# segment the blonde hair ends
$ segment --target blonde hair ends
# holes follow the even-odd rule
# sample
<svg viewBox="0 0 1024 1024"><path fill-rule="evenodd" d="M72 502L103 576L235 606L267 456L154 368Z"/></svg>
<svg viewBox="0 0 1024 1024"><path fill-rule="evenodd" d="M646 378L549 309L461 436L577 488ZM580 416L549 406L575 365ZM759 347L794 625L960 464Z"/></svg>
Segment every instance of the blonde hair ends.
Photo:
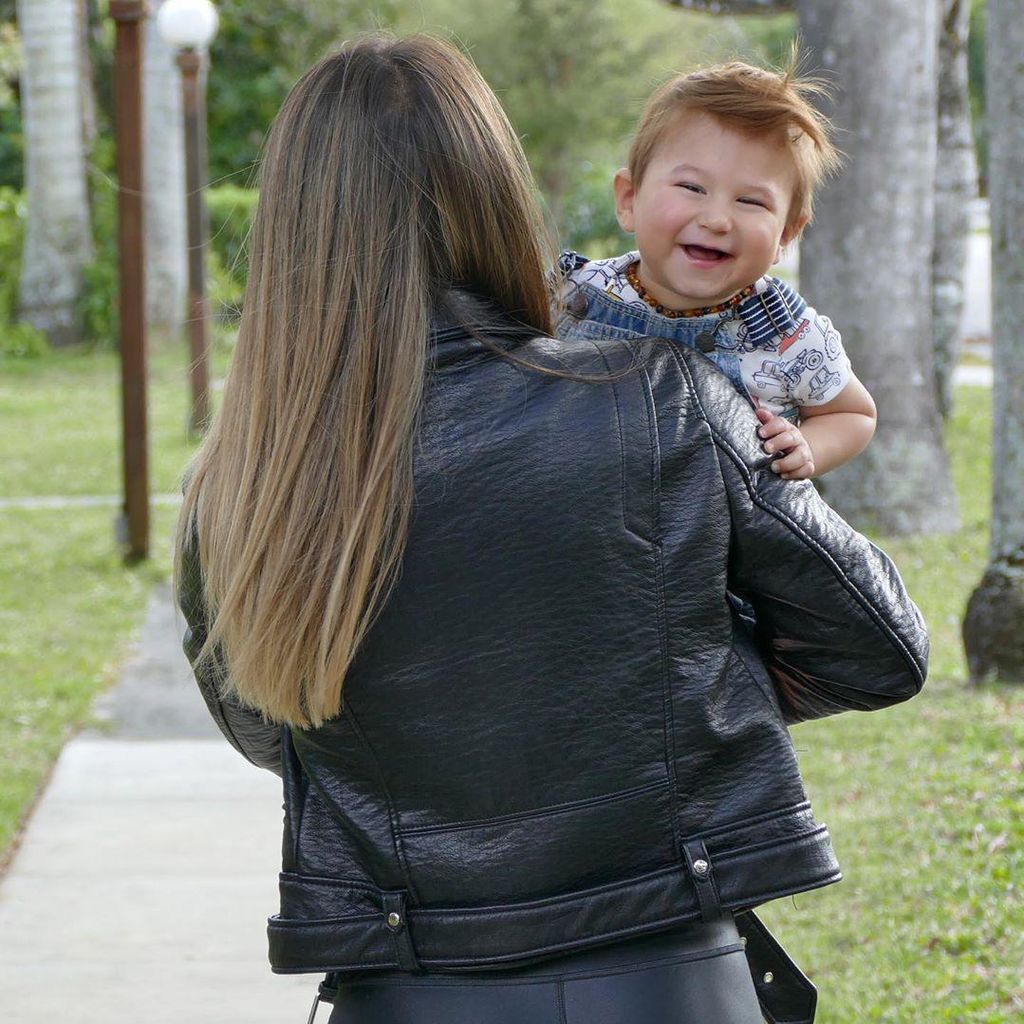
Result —
<svg viewBox="0 0 1024 1024"><path fill-rule="evenodd" d="M353 42L311 68L290 92L270 131L261 168L260 198L250 238L249 274L237 346L218 415L190 470L178 527L176 572L180 581L183 559L198 555L209 627L200 660L216 658L227 666L221 689L275 722L311 728L340 713L345 674L397 578L413 503L413 452L429 357L429 318L444 292L455 285L476 291L537 333L550 333L545 230L524 155L500 105L472 63L449 43L426 35L399 39L377 35Z"/></svg>

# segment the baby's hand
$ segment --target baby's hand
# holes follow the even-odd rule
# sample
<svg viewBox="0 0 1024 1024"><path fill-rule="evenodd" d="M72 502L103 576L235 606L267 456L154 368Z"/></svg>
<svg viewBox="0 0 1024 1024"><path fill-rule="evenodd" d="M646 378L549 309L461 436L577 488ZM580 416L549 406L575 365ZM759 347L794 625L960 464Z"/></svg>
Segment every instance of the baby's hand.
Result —
<svg viewBox="0 0 1024 1024"><path fill-rule="evenodd" d="M769 454L784 453L782 457L774 459L770 468L784 479L807 479L812 477L815 469L811 449L799 428L789 421L772 413L765 408L757 408L755 412L762 425L758 430L764 451Z"/></svg>

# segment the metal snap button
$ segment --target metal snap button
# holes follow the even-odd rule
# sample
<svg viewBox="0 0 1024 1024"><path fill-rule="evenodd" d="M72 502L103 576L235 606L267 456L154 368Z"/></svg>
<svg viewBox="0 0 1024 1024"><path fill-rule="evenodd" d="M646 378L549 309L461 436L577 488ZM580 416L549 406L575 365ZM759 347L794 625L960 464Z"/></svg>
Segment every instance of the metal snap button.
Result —
<svg viewBox="0 0 1024 1024"><path fill-rule="evenodd" d="M763 976L763 982L768 985L774 981L774 974L770 971L766 971Z"/></svg>
<svg viewBox="0 0 1024 1024"><path fill-rule="evenodd" d="M568 309L571 314L578 318L582 318L586 314L588 307L588 302L586 297L582 292L577 291L570 300L568 304Z"/></svg>
<svg viewBox="0 0 1024 1024"><path fill-rule="evenodd" d="M697 348L702 352L709 353L715 351L715 340L713 335L707 332L702 332L696 336L695 340Z"/></svg>
<svg viewBox="0 0 1024 1024"><path fill-rule="evenodd" d="M387 917L387 923L390 928L397 928L401 923L401 917L397 912L391 911Z"/></svg>
<svg viewBox="0 0 1024 1024"><path fill-rule="evenodd" d="M709 863L703 859L698 859L693 862L693 871L698 877L703 878L708 875L710 868Z"/></svg>

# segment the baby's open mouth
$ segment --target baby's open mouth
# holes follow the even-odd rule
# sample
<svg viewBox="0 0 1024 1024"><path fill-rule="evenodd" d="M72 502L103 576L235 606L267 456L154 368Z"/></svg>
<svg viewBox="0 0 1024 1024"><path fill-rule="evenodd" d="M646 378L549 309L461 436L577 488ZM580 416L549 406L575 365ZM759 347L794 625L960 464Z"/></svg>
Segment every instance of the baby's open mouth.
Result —
<svg viewBox="0 0 1024 1024"><path fill-rule="evenodd" d="M691 259L706 262L719 262L730 258L731 254L722 250L691 244L683 245L684 252Z"/></svg>

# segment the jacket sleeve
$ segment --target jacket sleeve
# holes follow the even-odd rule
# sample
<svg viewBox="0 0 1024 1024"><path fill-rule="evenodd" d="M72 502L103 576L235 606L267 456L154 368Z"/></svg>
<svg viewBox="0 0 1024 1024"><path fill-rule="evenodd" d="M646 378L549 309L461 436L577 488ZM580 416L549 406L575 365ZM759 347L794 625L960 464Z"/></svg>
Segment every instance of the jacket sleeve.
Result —
<svg viewBox="0 0 1024 1024"><path fill-rule="evenodd" d="M194 529L182 555L180 577L178 585L178 602L187 623L182 642L185 654L193 668L196 681L212 717L230 744L249 761L255 765L281 775L281 727L266 722L259 712L242 704L234 696L222 694L226 673L220 652L200 661L198 656L206 640L208 627L198 550L198 539Z"/></svg>
<svg viewBox="0 0 1024 1024"><path fill-rule="evenodd" d="M711 371L693 391L714 440L730 506L731 538L729 573L732 589L752 605L756 616L755 635L788 722L825 717L848 709L872 710L898 703L919 693L926 676L928 645L925 624L891 560L830 508L809 481L783 481L772 471L755 432L759 425L749 406L735 395L721 376Z"/></svg>

